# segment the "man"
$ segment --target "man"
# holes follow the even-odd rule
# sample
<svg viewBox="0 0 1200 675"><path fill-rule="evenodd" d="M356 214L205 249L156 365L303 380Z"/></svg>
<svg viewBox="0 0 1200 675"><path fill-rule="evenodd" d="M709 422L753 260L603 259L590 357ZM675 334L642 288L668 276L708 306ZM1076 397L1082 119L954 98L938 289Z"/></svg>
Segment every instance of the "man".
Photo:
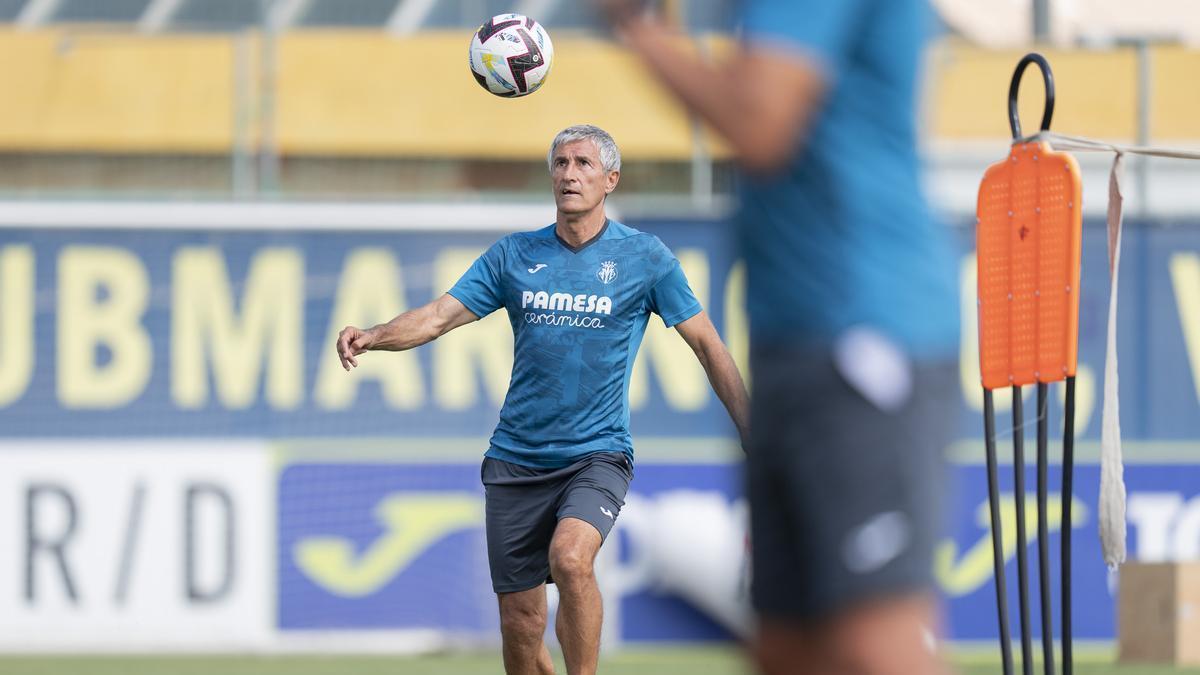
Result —
<svg viewBox="0 0 1200 675"><path fill-rule="evenodd" d="M681 45L663 23L630 0L596 0L608 12L620 37L688 108L726 138L743 170L737 219L747 269L754 394L748 467L753 565L752 598L760 620L754 655L764 673L931 673L941 668L931 647L936 621L931 558L943 482L940 455L951 429L957 325L953 262L944 229L931 217L919 187L914 117L918 65L930 17L923 0L742 0L740 43L722 64L709 64Z"/></svg>
<svg viewBox="0 0 1200 675"><path fill-rule="evenodd" d="M606 218L605 202L620 178L620 153L612 137L601 129L586 125L567 128L554 138L548 157L557 211L556 223L540 230L506 236L480 257L448 293L432 303L367 330L347 326L338 337L337 350L346 370L357 365L356 357L367 351L411 349L505 307L515 335L513 372L510 387L481 469L486 495L486 529L493 586L499 598L504 666L509 675L554 672L543 638L547 619L546 582L557 583L560 596L556 631L570 675L596 672L603 606L592 569L597 552L619 514L633 470L627 399L629 376L650 312L658 313L667 326L674 326L696 355L743 438L747 430L748 398L741 376L711 322L690 289L678 261L658 238Z"/></svg>

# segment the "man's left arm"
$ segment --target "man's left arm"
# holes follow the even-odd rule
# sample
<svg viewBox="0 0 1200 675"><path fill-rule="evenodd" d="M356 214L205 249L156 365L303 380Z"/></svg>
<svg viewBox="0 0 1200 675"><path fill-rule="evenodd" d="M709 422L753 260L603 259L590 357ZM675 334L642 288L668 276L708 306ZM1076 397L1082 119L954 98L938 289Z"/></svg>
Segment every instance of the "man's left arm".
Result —
<svg viewBox="0 0 1200 675"><path fill-rule="evenodd" d="M676 330L693 350L706 373L714 391L722 402L738 431L744 451L747 447L749 427L749 396L742 377L733 359L706 312L701 311L690 318L676 325Z"/></svg>
<svg viewBox="0 0 1200 675"><path fill-rule="evenodd" d="M608 12L618 35L631 50L638 54L651 71L684 105L710 125L729 142L742 166L749 171L770 172L783 165L807 130L826 92L829 74L818 61L803 51L770 42L737 45L733 57L720 64L710 63L688 48L683 35L670 28L658 17L640 11L638 0L593 0Z"/></svg>

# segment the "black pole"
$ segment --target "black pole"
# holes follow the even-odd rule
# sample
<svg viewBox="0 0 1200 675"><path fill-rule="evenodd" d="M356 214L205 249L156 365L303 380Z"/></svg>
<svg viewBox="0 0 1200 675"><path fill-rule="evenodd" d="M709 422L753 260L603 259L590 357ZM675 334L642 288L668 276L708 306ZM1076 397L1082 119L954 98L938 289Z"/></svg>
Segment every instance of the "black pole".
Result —
<svg viewBox="0 0 1200 675"><path fill-rule="evenodd" d="M1072 529L1071 509L1073 498L1073 471L1075 408L1075 376L1069 376L1066 380L1066 390L1062 474L1061 572L1062 664L1062 675L1073 675L1072 637L1071 555Z"/></svg>
<svg viewBox="0 0 1200 675"><path fill-rule="evenodd" d="M999 500L998 471L995 446L995 422L992 390L984 388L984 415L987 476L992 538L994 575L998 614L1003 675L1012 675L1013 671L1005 575L1005 561Z"/></svg>
<svg viewBox="0 0 1200 675"><path fill-rule="evenodd" d="M1024 477L1025 467L1023 445L1023 403L1020 386L1012 386L1013 447L1014 451L1014 487L1017 539L1018 592L1022 651L1022 672L1026 675L1032 675L1032 647L1029 610L1027 557L1026 553L1027 541L1025 523L1025 484Z"/></svg>
<svg viewBox="0 0 1200 675"><path fill-rule="evenodd" d="M1039 382L1037 386L1037 406L1038 414L1037 441L1037 492L1039 575L1042 643L1045 675L1054 675L1054 665L1052 603L1050 584L1048 508L1048 425L1047 412L1048 384Z"/></svg>
<svg viewBox="0 0 1200 675"><path fill-rule="evenodd" d="M1033 0L1033 35L1034 41L1040 43L1048 41L1050 34L1051 23L1050 12L1050 0Z"/></svg>

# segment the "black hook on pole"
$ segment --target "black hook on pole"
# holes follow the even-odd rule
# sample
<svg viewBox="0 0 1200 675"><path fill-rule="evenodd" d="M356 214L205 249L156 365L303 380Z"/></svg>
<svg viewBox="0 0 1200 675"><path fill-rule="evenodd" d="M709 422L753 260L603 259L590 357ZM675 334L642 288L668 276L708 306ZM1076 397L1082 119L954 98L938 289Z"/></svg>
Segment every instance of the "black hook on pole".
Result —
<svg viewBox="0 0 1200 675"><path fill-rule="evenodd" d="M1032 52L1023 57L1015 69L1010 85L1008 97L1008 108L1010 127L1014 140L1019 140L1022 136L1017 102L1021 79L1024 72L1030 63L1037 64L1042 74L1045 90L1045 107L1040 127L1040 131L1049 131L1055 102L1055 92L1053 75L1047 60L1040 53Z"/></svg>

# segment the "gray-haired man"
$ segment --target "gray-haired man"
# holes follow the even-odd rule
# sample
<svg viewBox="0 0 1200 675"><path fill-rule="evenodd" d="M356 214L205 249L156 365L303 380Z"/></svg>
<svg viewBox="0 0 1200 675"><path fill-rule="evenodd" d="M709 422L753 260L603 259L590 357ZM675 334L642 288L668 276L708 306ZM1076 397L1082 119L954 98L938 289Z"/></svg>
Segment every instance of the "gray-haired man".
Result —
<svg viewBox="0 0 1200 675"><path fill-rule="evenodd" d="M486 492L486 529L493 586L499 597L505 669L509 673L553 673L553 663L542 639L547 621L546 582L556 582L560 596L556 630L571 675L596 672L603 608L592 565L620 510L633 472L633 447L629 430L628 389L630 372L650 313L657 313L667 326L674 326L698 357L718 395L744 438L749 400L739 372L669 249L658 238L606 218L605 199L618 186L621 154L609 134L591 125L568 127L554 138L548 158L557 210L556 222L542 229L505 236L480 257L447 294L432 303L366 331L347 326L338 337L338 351L347 370L367 350L405 350L424 344L452 329L504 308L515 333L514 360L511 384L481 470Z"/></svg>

